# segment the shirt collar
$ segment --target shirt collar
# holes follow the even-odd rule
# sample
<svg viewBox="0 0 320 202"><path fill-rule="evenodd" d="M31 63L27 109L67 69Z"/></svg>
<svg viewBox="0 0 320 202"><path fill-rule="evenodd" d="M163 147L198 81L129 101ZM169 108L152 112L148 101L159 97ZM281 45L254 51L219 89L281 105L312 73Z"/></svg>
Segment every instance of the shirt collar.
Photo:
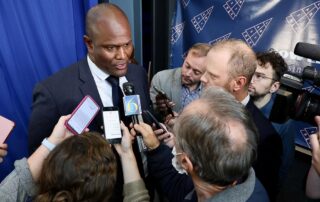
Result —
<svg viewBox="0 0 320 202"><path fill-rule="evenodd" d="M250 95L248 93L247 95L241 102L245 107L248 103L250 99Z"/></svg>
<svg viewBox="0 0 320 202"><path fill-rule="evenodd" d="M93 62L90 58L88 54L87 57L87 59L89 67L92 73L93 74L101 80L105 80L111 75L103 71L97 66ZM119 84L122 90L122 87L123 83L128 82L128 81L125 76L121 76L123 77L119 77Z"/></svg>

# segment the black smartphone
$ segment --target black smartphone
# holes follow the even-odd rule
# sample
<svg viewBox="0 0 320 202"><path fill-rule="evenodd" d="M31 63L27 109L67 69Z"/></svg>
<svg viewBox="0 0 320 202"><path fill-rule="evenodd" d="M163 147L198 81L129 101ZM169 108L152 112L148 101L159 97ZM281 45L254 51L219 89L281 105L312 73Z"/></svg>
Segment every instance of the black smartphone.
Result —
<svg viewBox="0 0 320 202"><path fill-rule="evenodd" d="M153 86L153 87L158 94L164 99L170 100L172 99L169 99L167 95L164 91L157 88L158 87ZM175 116L171 107L167 106L167 113L172 115L173 117Z"/></svg>
<svg viewBox="0 0 320 202"><path fill-rule="evenodd" d="M145 121L151 124L154 123L157 129L161 129L165 132L168 132L160 123L154 116L151 112L147 110L143 110L143 114L142 112L144 120L147 120Z"/></svg>
<svg viewBox="0 0 320 202"><path fill-rule="evenodd" d="M72 113L71 117L65 122L65 126L73 133L76 134L80 134L85 130L97 114L99 112L100 108L98 104L88 95L82 99L82 100L76 108Z"/></svg>
<svg viewBox="0 0 320 202"><path fill-rule="evenodd" d="M102 110L103 115L104 133L106 138L110 144L114 144L121 143L122 135L120 124L120 120L119 111L118 107L103 107L103 112Z"/></svg>

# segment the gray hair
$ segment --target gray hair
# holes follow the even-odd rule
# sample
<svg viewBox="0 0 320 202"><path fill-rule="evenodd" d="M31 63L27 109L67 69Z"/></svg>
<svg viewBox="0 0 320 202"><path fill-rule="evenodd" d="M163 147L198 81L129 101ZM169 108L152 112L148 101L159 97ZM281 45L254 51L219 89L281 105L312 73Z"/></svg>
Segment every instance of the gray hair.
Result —
<svg viewBox="0 0 320 202"><path fill-rule="evenodd" d="M236 100L233 96L221 88L217 87L210 87L204 91L201 97L186 107L177 121L174 126L174 132L176 135L176 147L186 153L194 165L195 171L200 178L208 183L223 186L228 185L246 175L255 160L257 156L257 151L258 133L256 128L252 121L251 117L243 105ZM241 129L239 133L235 134L234 131L231 131L230 124L236 124L237 128Z"/></svg>

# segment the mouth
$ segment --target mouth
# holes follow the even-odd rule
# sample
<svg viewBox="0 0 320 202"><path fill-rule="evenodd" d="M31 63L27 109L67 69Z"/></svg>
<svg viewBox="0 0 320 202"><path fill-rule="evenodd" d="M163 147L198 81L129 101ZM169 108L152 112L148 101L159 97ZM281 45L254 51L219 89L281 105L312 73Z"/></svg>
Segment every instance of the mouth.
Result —
<svg viewBox="0 0 320 202"><path fill-rule="evenodd" d="M116 64L115 66L117 70L123 70L127 68L127 63L119 63L121 64Z"/></svg>
<svg viewBox="0 0 320 202"><path fill-rule="evenodd" d="M252 92L255 90L253 86L251 85L249 85L248 89L251 93Z"/></svg>

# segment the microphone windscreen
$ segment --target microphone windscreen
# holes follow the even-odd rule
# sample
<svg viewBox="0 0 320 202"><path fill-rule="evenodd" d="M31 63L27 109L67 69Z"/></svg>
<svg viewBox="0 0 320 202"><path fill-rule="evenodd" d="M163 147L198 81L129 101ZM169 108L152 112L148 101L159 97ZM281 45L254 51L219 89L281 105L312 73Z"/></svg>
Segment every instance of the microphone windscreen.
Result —
<svg viewBox="0 0 320 202"><path fill-rule="evenodd" d="M314 60L320 61L320 46L318 45L301 42L298 42L295 47L294 52L294 54L307 58Z"/></svg>
<svg viewBox="0 0 320 202"><path fill-rule="evenodd" d="M123 90L125 95L133 95L135 94L134 85L132 83L128 82L124 83L123 84Z"/></svg>

